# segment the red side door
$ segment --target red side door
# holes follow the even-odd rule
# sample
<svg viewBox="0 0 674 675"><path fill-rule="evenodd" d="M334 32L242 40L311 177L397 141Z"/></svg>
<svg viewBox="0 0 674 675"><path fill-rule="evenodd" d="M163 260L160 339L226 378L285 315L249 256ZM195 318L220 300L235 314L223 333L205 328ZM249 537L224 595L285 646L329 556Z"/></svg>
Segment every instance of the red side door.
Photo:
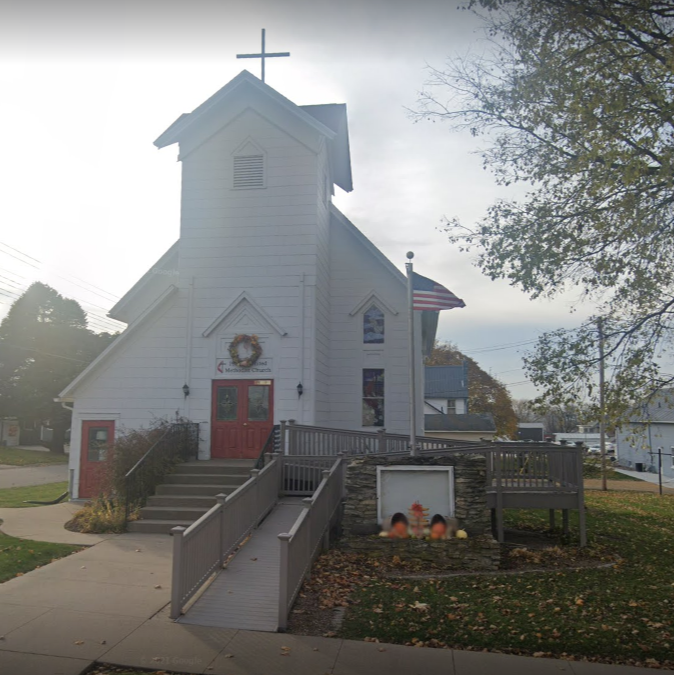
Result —
<svg viewBox="0 0 674 675"><path fill-rule="evenodd" d="M107 453L114 440L114 421L83 421L82 426L82 433L80 463L79 498L90 498L98 496L101 485L102 474Z"/></svg>
<svg viewBox="0 0 674 675"><path fill-rule="evenodd" d="M211 458L257 458L273 426L273 382L269 380L218 380L213 382L212 399L212 433Z"/></svg>

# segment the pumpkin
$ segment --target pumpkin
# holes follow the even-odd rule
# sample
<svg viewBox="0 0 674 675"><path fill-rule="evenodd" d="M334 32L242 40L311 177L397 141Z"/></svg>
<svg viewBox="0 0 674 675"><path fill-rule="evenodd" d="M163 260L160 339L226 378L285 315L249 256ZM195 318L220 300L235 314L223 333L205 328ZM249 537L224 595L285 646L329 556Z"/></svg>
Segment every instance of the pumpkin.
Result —
<svg viewBox="0 0 674 675"><path fill-rule="evenodd" d="M467 539L468 537L468 535L466 531L464 530L458 530L456 533L456 538L463 539Z"/></svg>

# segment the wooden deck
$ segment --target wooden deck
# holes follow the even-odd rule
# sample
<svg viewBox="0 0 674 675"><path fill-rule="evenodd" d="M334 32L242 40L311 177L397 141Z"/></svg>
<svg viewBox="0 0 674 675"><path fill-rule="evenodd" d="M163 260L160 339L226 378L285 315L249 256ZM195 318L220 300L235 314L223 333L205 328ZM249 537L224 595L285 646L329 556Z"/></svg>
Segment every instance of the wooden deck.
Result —
<svg viewBox="0 0 674 675"><path fill-rule="evenodd" d="M227 566L215 579L205 591L177 622L181 623L215 627L263 631L276 631L278 627L280 572L280 543L277 534L288 532L302 511L303 507L301 498L285 497L277 505Z"/></svg>

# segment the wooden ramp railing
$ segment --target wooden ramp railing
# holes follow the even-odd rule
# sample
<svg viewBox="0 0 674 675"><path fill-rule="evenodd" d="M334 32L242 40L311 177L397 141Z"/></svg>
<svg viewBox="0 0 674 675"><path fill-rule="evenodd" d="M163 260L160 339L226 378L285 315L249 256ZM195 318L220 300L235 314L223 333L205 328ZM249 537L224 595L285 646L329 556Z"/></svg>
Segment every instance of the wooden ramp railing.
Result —
<svg viewBox="0 0 674 675"><path fill-rule="evenodd" d="M251 470L251 478L229 495L217 495L218 503L188 528L176 527L171 530L173 537L172 594L170 617L174 619L180 615L184 606L217 570L221 569L227 559L277 503L281 473L281 462L276 458L261 470L255 469Z"/></svg>
<svg viewBox="0 0 674 675"><path fill-rule="evenodd" d="M383 429L376 432L367 432L296 424L293 420L281 421L279 433L279 446L282 453L294 455L319 456L385 454L401 454L409 452L409 437L401 434L392 434ZM475 447L481 444L476 442L434 438L421 436L416 439L421 452L433 452L450 448Z"/></svg>
<svg viewBox="0 0 674 675"><path fill-rule="evenodd" d="M338 517L344 490L344 463L341 458L333 462L331 469L322 471L322 479L312 497L304 500L305 508L289 532L277 535L281 545L278 630L286 630L288 616L304 579L310 571L312 565L321 547L328 548L330 531Z"/></svg>

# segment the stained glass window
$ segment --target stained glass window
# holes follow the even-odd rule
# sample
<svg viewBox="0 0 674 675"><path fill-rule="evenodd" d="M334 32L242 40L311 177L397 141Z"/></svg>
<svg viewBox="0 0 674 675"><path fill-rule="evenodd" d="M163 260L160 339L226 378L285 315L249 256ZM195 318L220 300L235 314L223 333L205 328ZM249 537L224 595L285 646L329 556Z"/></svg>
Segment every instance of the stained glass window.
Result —
<svg viewBox="0 0 674 675"><path fill-rule="evenodd" d="M384 369L363 369L363 420L362 422L363 426L373 426L384 427Z"/></svg>
<svg viewBox="0 0 674 675"><path fill-rule="evenodd" d="M363 322L363 342L366 344L380 344L384 343L384 314L377 306L373 305L364 313Z"/></svg>
<svg viewBox="0 0 674 675"><path fill-rule="evenodd" d="M248 387L248 421L267 421L269 417L269 386L254 385Z"/></svg>
<svg viewBox="0 0 674 675"><path fill-rule="evenodd" d="M238 413L238 391L237 387L227 386L222 386L217 389L216 416L216 421L236 421Z"/></svg>

